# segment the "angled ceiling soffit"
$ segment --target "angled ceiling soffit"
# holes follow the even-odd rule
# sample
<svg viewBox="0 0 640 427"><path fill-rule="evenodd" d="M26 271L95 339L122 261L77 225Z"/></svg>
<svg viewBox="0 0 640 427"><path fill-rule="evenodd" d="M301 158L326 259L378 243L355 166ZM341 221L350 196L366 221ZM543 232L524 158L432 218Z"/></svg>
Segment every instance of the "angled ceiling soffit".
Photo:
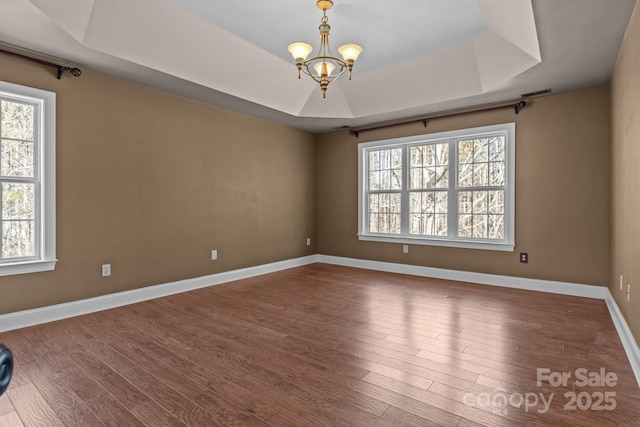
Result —
<svg viewBox="0 0 640 427"><path fill-rule="evenodd" d="M487 28L473 41L448 49L361 73L354 72L353 80L340 79L329 86L326 100L322 98L317 84L305 76L299 81L294 64L278 57L165 0L58 0L54 2L43 0L28 0L61 28L85 47L140 65L295 116L326 118L359 118L468 97L498 89L520 74L541 62L541 58L531 0L477 0Z"/></svg>

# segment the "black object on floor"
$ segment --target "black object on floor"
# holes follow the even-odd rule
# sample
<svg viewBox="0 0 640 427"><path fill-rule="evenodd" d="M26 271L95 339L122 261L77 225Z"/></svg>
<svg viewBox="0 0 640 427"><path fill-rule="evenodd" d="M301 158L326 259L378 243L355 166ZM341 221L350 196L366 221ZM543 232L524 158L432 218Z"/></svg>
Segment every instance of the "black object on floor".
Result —
<svg viewBox="0 0 640 427"><path fill-rule="evenodd" d="M11 351L7 348L0 344L0 396L5 392L9 385L12 376L13 370L13 357Z"/></svg>

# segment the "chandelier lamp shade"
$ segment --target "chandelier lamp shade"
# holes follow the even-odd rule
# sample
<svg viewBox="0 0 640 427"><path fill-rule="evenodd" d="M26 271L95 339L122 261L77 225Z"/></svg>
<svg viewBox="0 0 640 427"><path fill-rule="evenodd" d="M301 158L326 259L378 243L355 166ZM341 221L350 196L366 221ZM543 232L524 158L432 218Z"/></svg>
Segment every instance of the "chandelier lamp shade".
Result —
<svg viewBox="0 0 640 427"><path fill-rule="evenodd" d="M326 92L329 84L347 72L350 80L354 64L363 49L359 45L352 43L345 44L339 47L338 51L342 57L342 59L333 56L329 44L329 36L330 28L326 11L333 7L333 0L318 0L315 5L324 13L319 27L320 33L320 47L316 56L307 59L309 55L313 52L313 48L309 43L299 41L291 43L287 48L295 60L298 70L298 77L300 80L302 72L306 74L319 84L322 90L323 98L326 98Z"/></svg>

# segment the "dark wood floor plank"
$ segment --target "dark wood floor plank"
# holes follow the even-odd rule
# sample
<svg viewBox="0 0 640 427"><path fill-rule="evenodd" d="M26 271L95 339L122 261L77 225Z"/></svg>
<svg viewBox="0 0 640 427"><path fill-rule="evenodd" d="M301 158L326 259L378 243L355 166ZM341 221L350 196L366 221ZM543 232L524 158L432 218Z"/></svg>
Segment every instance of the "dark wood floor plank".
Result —
<svg viewBox="0 0 640 427"><path fill-rule="evenodd" d="M51 368L54 372L52 380L59 384L59 388L66 388L76 394L105 426L144 426L144 424L129 411L114 397L110 394L91 376L77 365L69 356L66 351L67 346L73 344L59 338L49 338L54 334L50 331L56 329L60 323L67 323L74 322L74 318L69 320L24 330L25 335L30 336L34 344L34 349Z"/></svg>
<svg viewBox="0 0 640 427"><path fill-rule="evenodd" d="M15 412L15 410L9 399L7 395L3 395L1 396L0 397L0 416L7 414L11 412Z"/></svg>
<svg viewBox="0 0 640 427"><path fill-rule="evenodd" d="M308 358L302 359L296 355L289 352L283 352L280 345L272 345L268 342L262 341L262 351L256 353L252 341L246 342L242 336L238 336L235 340L230 340L223 336L212 334L209 340L203 340L197 343L183 343L183 347L191 347L192 357L201 357L206 358L213 354L223 363L239 363L235 368L250 369L252 373L258 373L265 378L271 378L270 382L278 387L296 387L296 396L307 396L306 404L313 402L317 405L323 406L330 403L332 410L336 410L336 404L343 402L349 403L375 415L380 415L385 411L388 405L360 394L347 391L340 383L343 375L353 376L349 371L357 370L353 368L345 370L335 367L331 370L329 366L311 363ZM322 393L318 392L318 388L323 389L332 388L334 395L330 401L323 403ZM279 373L288 372L284 382ZM354 374L358 378L363 377L365 371ZM304 364L305 370L293 369ZM178 332L182 326L176 325L174 329ZM215 346L208 345L208 341L215 342ZM174 339L181 340L179 333ZM163 316L165 312L163 311L158 316ZM301 387L295 384L305 384ZM205 332L204 336L210 336Z"/></svg>
<svg viewBox="0 0 640 427"><path fill-rule="evenodd" d="M371 373L362 380L407 397L455 414L479 421L488 426L500 426L523 425L525 423L519 423L464 404L440 395L428 391L385 376L374 373Z"/></svg>
<svg viewBox="0 0 640 427"><path fill-rule="evenodd" d="M0 426L5 427L24 427L24 425L18 414L15 412L9 412L9 413L2 415L0 415Z"/></svg>
<svg viewBox="0 0 640 427"><path fill-rule="evenodd" d="M294 410L293 416L276 422L272 425L288 425L290 419L305 419L309 425L334 425L340 421L340 408L332 407L328 409L322 401L322 396L318 394L310 395L309 391L277 378L278 383L266 379L257 384L255 380L260 377L254 371L244 372L237 372L235 376L231 375L230 367L223 362L217 362L206 355L189 355L190 359L201 364L195 365L181 357L177 357L185 368L181 370L182 375L189 376L194 372L200 372L200 376L208 379L207 385L202 388L193 388L201 393L193 398L200 404L211 410L207 405L210 401L211 391L207 386L213 373L212 371L203 371L202 365L214 366L218 364L220 368L212 370L227 373L225 376L233 380L233 386L240 384L250 391L247 400L256 402L247 403L249 412L256 413L260 418L272 421L279 418L288 410ZM281 402L268 403L257 400L257 396L270 396L279 390L288 397L285 407ZM146 348L151 354L160 355L167 353L167 347L160 347L153 341L145 341ZM371 418L352 407L352 412L356 418L365 420L364 425L375 424L375 418ZM224 394L233 399L243 396L242 390L237 390L233 392ZM181 375L173 385L178 387L185 382L185 378ZM175 364L176 356L168 362ZM346 413L343 418L353 415ZM114 343L119 348L120 343ZM383 410L387 405L382 405ZM329 399L335 399L334 395ZM275 384L277 389L272 388Z"/></svg>
<svg viewBox="0 0 640 427"><path fill-rule="evenodd" d="M30 379L65 426L102 426L101 422L78 396L71 389L60 385L65 384L58 379L58 370L54 364L49 363L48 354L41 349L39 345L45 338L43 333L44 327L34 327L28 332L29 350L20 354L20 364L29 374Z"/></svg>
<svg viewBox="0 0 640 427"><path fill-rule="evenodd" d="M394 406L390 406L381 417L382 422L389 426L400 427L433 427L443 425L434 421L416 415Z"/></svg>
<svg viewBox="0 0 640 427"><path fill-rule="evenodd" d="M39 426L48 427L64 427L64 423L59 419L35 386L32 384L27 384L7 391L7 394L23 423L27 427L35 427Z"/></svg>
<svg viewBox="0 0 640 427"><path fill-rule="evenodd" d="M640 390L603 301L318 264L314 264L26 329L0 334L0 340L11 347L16 357L16 374L7 395L0 398L0 425L11 424L137 426L165 425L344 426L565 426L636 426L640 415ZM616 387L576 388L576 392L616 392L617 408L613 411L565 411L564 393L573 390L573 383L558 387L536 383L536 369L541 367L564 373L583 367L596 373L601 367L618 375ZM512 394L532 392L556 395L547 413L536 412L540 407L509 407L507 412L469 404L464 397L501 392ZM9 400L16 393L18 405Z"/></svg>
<svg viewBox="0 0 640 427"><path fill-rule="evenodd" d="M202 407L172 388L168 386L140 366L136 361L128 359L112 347L95 340L83 340L82 345L103 362L107 364L119 374L152 399L173 414L186 425L258 425L262 423L252 421L250 415L228 405L224 408L219 405L214 413L208 412Z"/></svg>

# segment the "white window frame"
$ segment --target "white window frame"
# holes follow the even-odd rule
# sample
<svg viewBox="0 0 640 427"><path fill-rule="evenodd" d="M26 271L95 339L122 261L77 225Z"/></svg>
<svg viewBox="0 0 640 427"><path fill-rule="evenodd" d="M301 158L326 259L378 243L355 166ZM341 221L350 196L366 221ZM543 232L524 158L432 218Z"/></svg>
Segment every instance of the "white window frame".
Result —
<svg viewBox="0 0 640 427"><path fill-rule="evenodd" d="M515 122L495 125L399 138L362 143L358 144L358 239L365 241L386 242L391 243L424 245L503 251L513 251L515 247ZM408 227L403 223L402 234L368 233L368 187L368 158L366 154L370 149L398 148L403 147L406 152L411 145L449 142L449 212L449 228L454 224L457 230L458 213L457 192L467 190L458 187L457 176L458 161L457 156L456 141L465 138L476 138L503 133L506 137L505 151L506 171L505 176L504 225L504 239L500 240L491 239L463 238L452 236L445 237L408 235ZM408 208L409 179L407 155L403 159L402 190L403 221L408 215L403 212Z"/></svg>
<svg viewBox="0 0 640 427"><path fill-rule="evenodd" d="M0 81L0 96L18 101L33 103L36 107L34 127L34 173L36 185L36 253L34 257L12 260L0 260L0 276L50 271L55 269L56 261L56 184L55 180L56 176L56 94L48 91Z"/></svg>

